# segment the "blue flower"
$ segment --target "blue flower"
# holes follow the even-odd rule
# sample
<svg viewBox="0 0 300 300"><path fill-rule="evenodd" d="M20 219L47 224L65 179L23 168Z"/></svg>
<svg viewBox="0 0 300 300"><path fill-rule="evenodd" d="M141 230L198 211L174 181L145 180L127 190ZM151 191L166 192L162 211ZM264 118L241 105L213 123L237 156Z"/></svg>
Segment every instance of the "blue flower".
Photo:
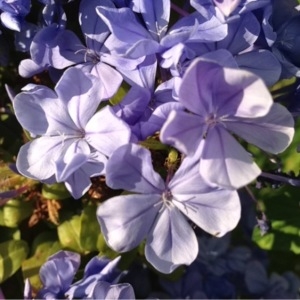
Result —
<svg viewBox="0 0 300 300"><path fill-rule="evenodd" d="M1 16L0 16L2 24L6 27L12 30L17 31L21 31L21 26L25 16L29 13L30 9L30 0L1 0L0 3Z"/></svg>
<svg viewBox="0 0 300 300"><path fill-rule="evenodd" d="M159 271L165 273L170 273L180 265L184 264L188 265L192 263L198 254L198 244L195 233L189 224L188 219L206 231L214 235L221 236L235 227L240 217L240 203L236 191L229 191L208 186L202 179L198 171L198 161L194 158L185 158L180 167L170 181L165 183L159 175L154 171L152 166L150 152L144 148L133 144L128 144L118 148L110 158L107 165L106 176L107 185L116 189L124 189L134 194L117 196L110 199L99 206L97 213L102 232L109 246L117 252L126 252L137 246L146 238L145 255L147 260Z"/></svg>
<svg viewBox="0 0 300 300"><path fill-rule="evenodd" d="M24 91L16 96L13 101L16 117L24 128L37 138L22 146L18 154L17 163L18 171L25 176L45 182L52 183L56 181L64 182L74 198L79 198L91 187L90 177L104 174L107 157L111 155L115 149L129 141L131 132L128 126L116 116L111 108L107 106L95 114L101 100L98 87L93 76L88 76L79 69L70 67L63 75L55 88L55 92L44 86L30 85L26 87Z"/></svg>
<svg viewBox="0 0 300 300"><path fill-rule="evenodd" d="M199 170L205 181L212 185L216 184L225 188L239 188L251 182L260 174L260 170L249 155L230 134L231 131L249 142L271 153L278 153L284 150L291 143L294 133L294 122L292 117L285 107L278 104L274 104L271 95L262 80L250 72L237 69L224 68L215 63L198 58L190 65L183 78L179 90L179 101L189 112L174 109L169 115L161 130L160 138L163 143L170 144L187 155L192 155L198 150L200 159Z"/></svg>

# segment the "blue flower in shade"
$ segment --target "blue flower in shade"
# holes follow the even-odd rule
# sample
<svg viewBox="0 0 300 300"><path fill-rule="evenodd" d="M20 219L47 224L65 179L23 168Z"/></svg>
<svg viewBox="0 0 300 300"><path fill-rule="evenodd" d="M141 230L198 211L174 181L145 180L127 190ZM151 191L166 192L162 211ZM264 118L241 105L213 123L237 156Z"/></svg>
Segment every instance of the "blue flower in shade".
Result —
<svg viewBox="0 0 300 300"><path fill-rule="evenodd" d="M102 232L109 246L116 251L121 252L129 251L146 239L145 254L147 260L159 271L165 273L170 273L178 266L184 264L189 265L194 261L198 253L198 244L196 236L188 221L190 220L206 231L214 235L222 236L236 226L240 217L240 202L237 192L210 187L202 179L198 170L199 161L194 158L185 158L181 165L170 181L165 183L158 173L153 170L150 152L146 149L134 144L128 144L117 149L110 158L107 165L106 176L107 185L116 189L124 189L135 194L117 196L110 199L99 206L97 213Z"/></svg>
<svg viewBox="0 0 300 300"><path fill-rule="evenodd" d="M1 14L0 16L2 24L6 27L12 30L17 31L21 31L21 26L25 16L29 13L30 9L30 0L1 0L0 2L0 6Z"/></svg>
<svg viewBox="0 0 300 300"><path fill-rule="evenodd" d="M111 283L116 283L120 277L121 273L117 268L117 264L119 263L121 257L120 256L116 258L112 261L104 257L100 257L96 256L89 261L85 266L84 275L82 279L72 284L66 293L67 296L72 299L75 298L81 298L86 297L94 291L96 285L99 281L103 281Z"/></svg>
<svg viewBox="0 0 300 300"><path fill-rule="evenodd" d="M274 103L270 94L262 80L254 74L247 71L222 67L215 63L196 59L188 68L182 80L179 90L179 101L189 112L180 110L171 112L163 126L159 137L163 143L172 145L187 155L192 155L198 150L200 162L198 167L200 173L206 182L228 188L239 188L253 181L261 172L251 157L232 136L231 132L241 137L248 142L257 146L270 153L280 153L291 143L294 133L294 122L292 116L285 107Z"/></svg>
<svg viewBox="0 0 300 300"><path fill-rule="evenodd" d="M247 289L250 295L258 298L269 299L298 299L299 297L300 278L292 272L286 272L281 275L273 272L269 278L266 270L261 262L257 260L251 260L247 265L245 272L245 281Z"/></svg>
<svg viewBox="0 0 300 300"><path fill-rule="evenodd" d="M95 113L102 98L98 96L99 91L93 76L88 76L79 69L70 67L63 75L55 87L54 91L45 86L29 85L13 99L15 113L18 120L24 128L37 138L22 146L19 152L16 165L19 172L25 176L45 182L52 183L56 181L64 182L74 198L79 198L87 191L91 184L90 177L104 174L107 157L111 155L115 149L124 144L129 142L131 132L127 124L117 117L111 108L107 106Z"/></svg>
<svg viewBox="0 0 300 300"><path fill-rule="evenodd" d="M191 0L191 5L197 10L201 12L205 10L210 13L216 15L221 19L225 20L232 16L242 14L256 9L261 8L269 4L271 0Z"/></svg>
<svg viewBox="0 0 300 300"><path fill-rule="evenodd" d="M75 275L80 265L81 258L79 254L68 251L60 251L50 257L42 266L39 273L43 287L38 292L37 298L44 299L62 299L67 296L69 300L74 298L81 299L135 299L134 291L130 284L125 283L119 284L113 284L119 279L121 272L117 269L117 265L120 259L120 256L111 261L104 257L95 257L91 259L85 267L83 279L72 284ZM24 298L27 299L32 299L32 293L30 284L28 280L25 281Z"/></svg>
<svg viewBox="0 0 300 300"><path fill-rule="evenodd" d="M297 7L296 1L276 1L265 8L262 23L262 27L266 41L268 45L281 64L282 66L282 71L281 78L289 78L293 76L300 77L300 62L299 58L300 40L299 30L300 18L299 6Z"/></svg>
<svg viewBox="0 0 300 300"><path fill-rule="evenodd" d="M78 269L80 264L80 256L79 254L67 251L60 251L55 254L49 257L47 261L41 268L39 273L40 277L43 287L39 292L37 298L48 299L52 299L63 298L67 290L71 284Z"/></svg>

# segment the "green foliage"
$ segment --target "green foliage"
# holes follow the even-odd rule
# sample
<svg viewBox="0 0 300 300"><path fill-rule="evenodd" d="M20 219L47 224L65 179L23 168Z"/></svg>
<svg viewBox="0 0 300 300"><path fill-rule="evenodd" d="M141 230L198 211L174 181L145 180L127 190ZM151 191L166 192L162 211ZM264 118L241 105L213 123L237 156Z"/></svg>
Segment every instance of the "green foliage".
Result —
<svg viewBox="0 0 300 300"><path fill-rule="evenodd" d="M116 94L112 97L109 101L111 105L115 105L119 104L128 92L130 88L130 86L125 82L123 82Z"/></svg>
<svg viewBox="0 0 300 300"><path fill-rule="evenodd" d="M63 183L57 183L55 184L50 185L48 184L43 184L42 189L42 196L47 199L51 199L62 200L68 198L70 198L70 194Z"/></svg>
<svg viewBox="0 0 300 300"><path fill-rule="evenodd" d="M164 144L163 144L158 140L154 138L151 137L143 141L139 142L139 144L151 150L163 150L167 151L171 148L170 147Z"/></svg>
<svg viewBox="0 0 300 300"><path fill-rule="evenodd" d="M0 208L0 224L1 226L12 227L17 227L20 223L23 220L30 216L32 212L33 207L31 202L27 202L22 199L12 199L7 202L6 205Z"/></svg>
<svg viewBox="0 0 300 300"><path fill-rule="evenodd" d="M297 175L299 174L300 168L300 153L296 150L299 148L300 142L300 131L296 131L294 137L294 138L290 146L282 153L278 156L282 159L283 166L282 168L284 172L288 172L292 171ZM295 128L300 128L300 119L298 119L295 125Z"/></svg>
<svg viewBox="0 0 300 300"><path fill-rule="evenodd" d="M31 256L23 262L22 266L23 276L25 278L29 278L30 281L33 287L37 289L41 287L41 284L39 276L39 272L40 268L46 261L49 257L58 251L61 250L61 246L58 240L58 238L55 232L47 231L37 236L33 242L31 253Z"/></svg>
<svg viewBox="0 0 300 300"><path fill-rule="evenodd" d="M265 188L257 192L258 199L263 202L267 216L271 220L272 230L268 233L262 236L258 228L255 228L252 238L255 243L261 248L267 250L284 251L288 252L290 251L296 254L300 254L300 216L299 193L298 188L288 186L286 187L282 187L276 190L269 188Z"/></svg>
<svg viewBox="0 0 300 300"><path fill-rule="evenodd" d="M80 253L84 253L85 251L81 246L80 242L81 220L81 216L77 215L75 215L60 224L57 229L59 240L63 248L67 250L74 251Z"/></svg>
<svg viewBox="0 0 300 300"><path fill-rule="evenodd" d="M11 276L20 268L23 261L24 261L28 254L28 246L26 242L22 240L10 240L0 244L0 283L4 281Z"/></svg>
<svg viewBox="0 0 300 300"><path fill-rule="evenodd" d="M80 218L80 223L79 242L81 247L87 251L97 251L98 248L98 244L101 243L100 238L100 228L99 224L97 220L96 213L97 206L93 204L89 204L84 206L84 208Z"/></svg>

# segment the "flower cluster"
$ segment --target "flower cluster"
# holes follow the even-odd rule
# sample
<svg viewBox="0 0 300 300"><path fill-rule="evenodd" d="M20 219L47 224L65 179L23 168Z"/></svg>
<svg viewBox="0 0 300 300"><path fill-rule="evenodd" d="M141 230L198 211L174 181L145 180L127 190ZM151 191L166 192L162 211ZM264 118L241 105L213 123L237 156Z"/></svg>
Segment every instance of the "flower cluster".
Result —
<svg viewBox="0 0 300 300"><path fill-rule="evenodd" d="M15 35L15 47L29 55L19 64L19 74L27 79L42 72L49 74L54 87L29 83L15 96L11 95L15 116L30 138L19 150L16 165L18 172L26 177L48 184L63 183L73 198L81 199L92 186L91 178L104 176L107 187L124 192L101 203L97 211L97 216L104 239L110 248L119 253L128 252L145 242L144 252L147 261L159 272L171 273L181 265L189 265L199 258L199 244L192 224L217 237L222 237L236 227L241 217L241 204L237 190L253 182L262 172L246 145L251 144L270 154L282 153L291 143L294 135L294 119L286 106L274 101L269 88L281 79L299 75L299 13L295 6L289 7L293 17L287 21L276 17L280 5L270 0L187 0L182 8L170 0L83 0L67 1L59 0L39 1L40 15L38 23L24 17L30 12L29 1L0 1L1 19L5 27L18 31ZM109 297L110 293L124 293L123 297L132 297L131 291L104 283L99 278L90 280L94 262L87 265L83 280L70 286L79 264L79 257L66 251L50 258L40 271L44 287L38 297L59 297L64 294L77 298ZM71 29L65 8L78 3L78 25L76 31ZM155 160L155 150L149 141L168 151L166 165ZM256 285L246 278L250 291L256 292ZM254 271L251 265L246 273L250 279ZM52 284L53 271L60 286ZM57 278L68 269L68 277ZM172 151L177 155L175 160L169 159Z"/></svg>
<svg viewBox="0 0 300 300"><path fill-rule="evenodd" d="M75 275L80 265L80 255L69 251L60 251L48 258L47 262L41 267L39 275L43 286L38 293L37 297L41 299L52 299L63 298L66 294L69 299L135 299L134 292L130 284L115 284L119 279L122 274L116 267L121 257L118 257L112 261L104 257L95 257L90 260L85 267L83 279L72 284ZM24 299L32 299L32 293L30 284L27 280L24 293Z"/></svg>

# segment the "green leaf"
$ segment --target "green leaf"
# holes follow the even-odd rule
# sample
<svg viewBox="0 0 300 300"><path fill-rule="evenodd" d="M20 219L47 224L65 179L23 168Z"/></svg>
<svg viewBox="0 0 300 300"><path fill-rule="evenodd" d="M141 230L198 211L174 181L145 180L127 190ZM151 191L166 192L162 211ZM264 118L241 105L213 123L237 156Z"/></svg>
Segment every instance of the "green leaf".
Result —
<svg viewBox="0 0 300 300"><path fill-rule="evenodd" d="M83 248L82 249L80 241L81 223L81 216L77 215L74 215L69 219L65 221L58 226L58 232L59 240L63 248L66 249L77 252L81 253L85 252Z"/></svg>
<svg viewBox="0 0 300 300"><path fill-rule="evenodd" d="M21 266L22 262L26 259L28 252L28 246L26 242L21 240L9 240L11 241L7 241L0 244L0 283L2 282L14 274Z"/></svg>
<svg viewBox="0 0 300 300"><path fill-rule="evenodd" d="M289 147L282 153L278 155L282 160L283 164L281 169L285 172L289 172L292 171L297 175L299 174L300 168L300 157L299 153L297 149L300 143L300 133L299 129L298 132L296 129L295 134L293 140ZM300 120L299 118L295 125L295 128L300 128Z"/></svg>
<svg viewBox="0 0 300 300"><path fill-rule="evenodd" d="M296 254L300 254L300 217L299 194L299 188L288 186L275 190L271 188L265 188L259 191L254 191L257 195L258 200L263 201L263 206L265 206L265 212L272 225L270 232L262 236L260 233L259 228L255 228L252 237L253 241L260 247L266 250L285 251L289 252L291 251Z"/></svg>
<svg viewBox="0 0 300 300"><path fill-rule="evenodd" d="M33 210L33 206L32 202L25 202L24 200L20 199L12 199L7 202L0 210L3 213L0 213L0 225L8 227L17 227L19 223L31 215Z"/></svg>
<svg viewBox="0 0 300 300"><path fill-rule="evenodd" d="M98 241L100 238L100 228L96 215L97 206L93 204L89 204L85 206L81 215L81 219L80 234L79 238L81 247L87 251L97 251L97 247Z"/></svg>
<svg viewBox="0 0 300 300"><path fill-rule="evenodd" d="M70 198L70 194L63 183L57 183L55 184L50 185L48 184L43 184L42 190L42 194L44 198L49 199L62 200L68 198Z"/></svg>
<svg viewBox="0 0 300 300"><path fill-rule="evenodd" d="M147 139L138 143L141 145L143 145L142 146L152 150L162 150L169 151L170 148L171 147L161 143L159 140L153 138L149 138Z"/></svg>
<svg viewBox="0 0 300 300"><path fill-rule="evenodd" d="M112 97L109 101L111 105L116 105L120 103L128 92L130 88L130 86L125 82L123 82L116 94Z"/></svg>
<svg viewBox="0 0 300 300"><path fill-rule="evenodd" d="M40 289L42 285L39 276L39 271L41 266L46 262L49 257L60 250L61 250L61 246L58 239L56 232L51 232L47 231L49 232L44 232L37 236L33 242L32 253L31 257L24 261L22 265L23 277L25 278L29 278L31 285L36 289Z"/></svg>

